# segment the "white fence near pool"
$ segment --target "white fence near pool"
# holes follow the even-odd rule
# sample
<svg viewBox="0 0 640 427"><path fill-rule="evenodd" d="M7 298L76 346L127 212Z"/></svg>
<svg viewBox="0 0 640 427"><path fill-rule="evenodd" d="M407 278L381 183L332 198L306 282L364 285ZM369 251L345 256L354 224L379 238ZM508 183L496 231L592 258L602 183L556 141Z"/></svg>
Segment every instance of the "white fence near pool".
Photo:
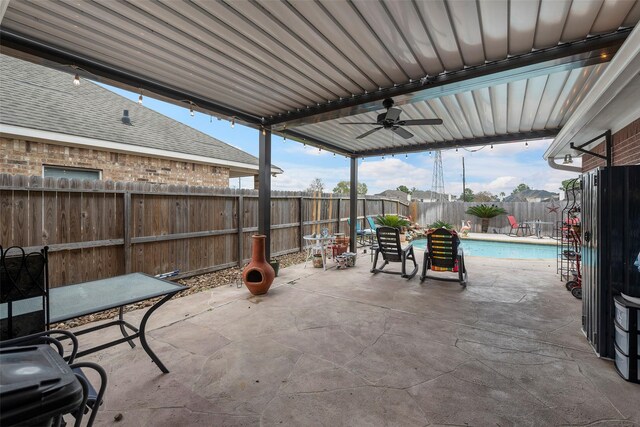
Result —
<svg viewBox="0 0 640 427"><path fill-rule="evenodd" d="M443 203L433 202L412 202L409 210L413 220L424 226L431 224L439 220L445 221L453 225L456 229L460 229L462 221L472 221L471 232L481 232L481 219L465 213L468 208L481 204L476 202L447 202ZM519 222L538 220L544 222L553 222L543 227L543 234L550 234L556 222L560 220L565 201L557 202L538 202L534 203L522 202L485 202L485 204L498 206L503 208ZM506 233L511 229L506 215L501 215L490 220L488 232ZM557 212L553 212L550 208L557 207Z"/></svg>

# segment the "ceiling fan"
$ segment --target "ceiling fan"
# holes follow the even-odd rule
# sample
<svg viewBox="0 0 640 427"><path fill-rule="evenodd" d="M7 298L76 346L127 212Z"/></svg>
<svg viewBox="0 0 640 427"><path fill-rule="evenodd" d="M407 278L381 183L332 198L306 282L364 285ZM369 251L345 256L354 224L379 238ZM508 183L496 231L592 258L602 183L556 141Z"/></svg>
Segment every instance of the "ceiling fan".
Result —
<svg viewBox="0 0 640 427"><path fill-rule="evenodd" d="M400 108L393 107L394 103L392 99L388 98L383 101L383 106L387 109L386 113L379 114L375 123L367 122L342 122L339 124L348 125L355 125L366 124L379 126L356 137L356 139L361 139L381 129L389 129L403 138L408 139L414 136L413 134L400 126L438 125L443 123L441 119L425 119L399 120L399 116L402 111Z"/></svg>

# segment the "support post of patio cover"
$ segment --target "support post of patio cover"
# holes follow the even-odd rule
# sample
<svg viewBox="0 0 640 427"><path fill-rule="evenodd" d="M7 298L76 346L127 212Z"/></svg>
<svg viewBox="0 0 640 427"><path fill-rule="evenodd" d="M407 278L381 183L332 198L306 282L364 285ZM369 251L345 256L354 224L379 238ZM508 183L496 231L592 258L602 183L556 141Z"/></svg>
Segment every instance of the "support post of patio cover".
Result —
<svg viewBox="0 0 640 427"><path fill-rule="evenodd" d="M358 160L356 157L352 157L350 167L350 210L349 215L350 227L349 231L350 251L355 253L357 250L356 234L357 220L357 195L358 197L357 188L357 174Z"/></svg>
<svg viewBox="0 0 640 427"><path fill-rule="evenodd" d="M259 131L259 191L258 214L258 233L266 235L265 244L265 254L267 261L271 260L270 255L271 251L270 242L271 202L271 129L265 127L263 131Z"/></svg>

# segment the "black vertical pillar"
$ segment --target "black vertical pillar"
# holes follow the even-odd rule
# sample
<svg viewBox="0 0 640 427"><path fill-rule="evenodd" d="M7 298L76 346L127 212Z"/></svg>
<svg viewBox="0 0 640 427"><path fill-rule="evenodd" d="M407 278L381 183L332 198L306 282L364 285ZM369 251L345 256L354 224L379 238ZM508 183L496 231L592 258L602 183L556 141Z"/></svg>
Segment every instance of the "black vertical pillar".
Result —
<svg viewBox="0 0 640 427"><path fill-rule="evenodd" d="M269 261L271 252L270 241L271 205L271 131L267 128L263 128L259 134L259 187L258 226L259 234L263 234L266 236L265 245L265 253L267 261Z"/></svg>
<svg viewBox="0 0 640 427"><path fill-rule="evenodd" d="M358 195L357 191L358 185L357 175L358 159L352 156L350 166L350 221L351 226L349 231L350 243L350 251L355 253L357 248L356 236L357 214L357 199Z"/></svg>

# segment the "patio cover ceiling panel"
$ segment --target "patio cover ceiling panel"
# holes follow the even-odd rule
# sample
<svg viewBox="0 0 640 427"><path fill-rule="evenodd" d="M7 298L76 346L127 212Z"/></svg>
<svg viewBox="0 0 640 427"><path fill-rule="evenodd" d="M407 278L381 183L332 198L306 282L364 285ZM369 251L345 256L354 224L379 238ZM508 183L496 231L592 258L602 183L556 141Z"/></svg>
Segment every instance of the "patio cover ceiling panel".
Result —
<svg viewBox="0 0 640 427"><path fill-rule="evenodd" d="M295 114L353 98L355 102L367 94L412 83L424 77L453 72L518 55L599 34L615 32L619 27L635 25L640 17L638 1L559 1L555 0L464 2L438 0L421 2L323 0L316 2L301 1L279 2L274 1L234 2L203 0L116 1L104 0L78 2L74 0L35 2L11 0L2 22L4 40L10 35L19 36L136 77L163 85L186 97L173 102L201 101L200 108L229 118L234 115L254 125ZM476 93L477 101L484 106L488 93ZM488 129L492 126L486 120L481 123ZM100 78L87 71L86 76Z"/></svg>
<svg viewBox="0 0 640 427"><path fill-rule="evenodd" d="M441 118L444 124L437 126L412 126L405 128L416 136L407 140L384 128L359 140L355 138L376 126L371 125L343 125L339 123L375 122L378 114L386 111L382 109L377 111L298 127L293 131L283 131L285 137L291 132L311 142L315 139L326 140L345 151L363 155L376 155L427 150L489 143L491 137L495 137L497 142L508 142L526 137L533 138L554 135L570 117L581 99L590 89L607 65L599 64L592 66L535 77L528 79L434 98L402 106L401 120L424 118Z"/></svg>

